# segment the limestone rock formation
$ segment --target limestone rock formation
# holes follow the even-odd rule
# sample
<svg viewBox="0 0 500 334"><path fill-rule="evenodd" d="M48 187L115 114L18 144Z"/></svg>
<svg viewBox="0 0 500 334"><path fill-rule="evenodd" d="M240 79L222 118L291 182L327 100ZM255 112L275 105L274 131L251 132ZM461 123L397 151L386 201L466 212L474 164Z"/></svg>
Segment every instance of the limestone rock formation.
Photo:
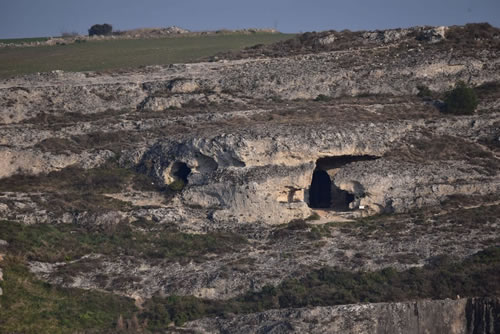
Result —
<svg viewBox="0 0 500 334"><path fill-rule="evenodd" d="M481 26L458 27L421 27L380 31L307 33L287 42L244 50L239 54L217 56L221 60L147 68L110 73L41 73L0 80L0 224L22 224L36 240L34 249L9 229L8 250L20 243L32 274L58 286L106 291L132 298L142 307L173 294L199 303L201 297L213 302L253 302L264 289L302 278L320 268L334 268L342 273L373 272L391 268L396 272L431 267L443 256L461 264L479 251L498 246L500 231L500 42L498 28ZM488 300L469 282L457 287L471 293L455 300L395 300L399 302L268 310L258 313L211 318L188 323L187 328L204 333L282 332L409 333L498 333L498 291L494 287ZM459 116L441 113L445 90L461 79L476 90L481 104L473 115ZM54 250L53 240L74 242L67 255ZM483 273L495 276L498 259L493 255ZM427 86L431 96L417 97L417 86ZM202 317L192 313L178 317L177 322ZM474 47L463 44L473 38Z"/></svg>
<svg viewBox="0 0 500 334"><path fill-rule="evenodd" d="M237 316L227 319L218 318L201 320L188 324L188 328L192 329L197 333L345 333L382 333L386 334L401 333L415 334L432 333L447 333L451 334L474 333L480 334L495 333L500 330L500 324L498 317L500 302L498 298L490 299L478 299L473 299L422 301L388 304L371 304L351 305L332 307L320 307L301 309L276 310L244 316Z"/></svg>

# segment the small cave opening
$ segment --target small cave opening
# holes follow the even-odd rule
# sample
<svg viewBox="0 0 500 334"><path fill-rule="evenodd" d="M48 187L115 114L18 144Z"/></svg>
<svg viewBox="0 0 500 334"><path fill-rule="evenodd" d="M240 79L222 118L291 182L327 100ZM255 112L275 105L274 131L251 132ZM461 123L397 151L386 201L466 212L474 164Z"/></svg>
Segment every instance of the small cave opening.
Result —
<svg viewBox="0 0 500 334"><path fill-rule="evenodd" d="M170 173L172 175L174 179L183 181L185 185L186 184L188 183L188 177L191 172L191 168L188 167L186 163L180 162L175 162L172 167Z"/></svg>
<svg viewBox="0 0 500 334"><path fill-rule="evenodd" d="M332 183L330 177L326 171L320 169L316 169L313 174L311 185L309 191L309 206L312 208L327 208L331 207L331 189Z"/></svg>

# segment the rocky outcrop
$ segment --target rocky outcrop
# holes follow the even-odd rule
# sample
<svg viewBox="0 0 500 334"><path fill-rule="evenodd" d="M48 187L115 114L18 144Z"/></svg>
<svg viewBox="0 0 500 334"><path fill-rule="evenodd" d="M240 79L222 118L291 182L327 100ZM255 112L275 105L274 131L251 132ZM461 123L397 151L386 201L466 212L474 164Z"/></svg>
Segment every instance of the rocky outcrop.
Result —
<svg viewBox="0 0 500 334"><path fill-rule="evenodd" d="M470 299L446 300L425 300L412 302L350 305L330 307L320 307L297 309L274 310L261 313L212 319L203 319L189 323L187 327L197 333L337 333L343 333L356 334L360 333L387 334L405 333L412 334L437 333L460 334L492 334L500 331L500 300L496 298L474 298Z"/></svg>
<svg viewBox="0 0 500 334"><path fill-rule="evenodd" d="M418 40L426 41L430 43L436 43L441 41L445 39L446 37L446 32L449 28L444 26L439 26L441 27L438 27L422 30L417 37Z"/></svg>
<svg viewBox="0 0 500 334"><path fill-rule="evenodd" d="M278 124L270 126L249 122L244 129L227 127L222 135L209 130L164 137L162 132L176 127L178 123L200 128L200 122L209 129L212 123L229 120L256 117L270 113L264 110L225 112L219 115L202 113L164 119L148 119L137 121L117 119L103 123L83 122L58 130L37 131L29 125L11 125L6 127L4 143L10 145L0 149L1 161L0 178L18 173L35 174L60 169L76 164L85 168L96 167L115 155L111 150L94 148L77 153L66 150L57 153L41 152L37 147L54 134L61 137L55 144L64 146L73 143L73 135L90 136L108 131L133 131L135 137L137 133L162 130L152 138L140 140L124 147L132 147L121 151L121 164L153 175L159 183L167 186L176 180L174 165L185 164L189 170L183 181L187 184L177 197L184 205L209 211L210 219L220 222L232 221L236 223L259 222L274 224L286 223L293 219L307 217L313 213L309 199L312 177L319 159L370 156L378 159L345 163L330 174L332 185L354 197L345 205L359 215L365 215L386 212L405 212L415 208L436 205L451 195L483 195L499 193L498 159L482 142L497 143L498 113L494 113L465 117L444 117L429 119L355 122L351 121L338 125L329 121L320 124L316 121L305 127ZM112 137L103 136L103 148L107 147L108 137L127 142L131 132L118 132ZM427 159L426 146L441 145L443 151L435 158ZM378 115L388 112L390 105L369 105L368 115L376 108ZM419 108L418 104L408 104L404 109ZM425 143L415 152L415 143ZM338 106L345 111L348 107ZM460 152L467 147L467 153Z"/></svg>
<svg viewBox="0 0 500 334"><path fill-rule="evenodd" d="M355 127L345 124L341 127L320 125L316 127L289 130L284 127L264 128L235 133L191 138L181 141L160 141L143 154L141 163L151 165L151 171L160 181L168 185L172 180L170 176L171 165L181 162L189 166L190 172L186 179L187 185L181 196L184 205L212 210L212 218L218 221L285 223L296 218L305 218L312 214L309 201L309 190L318 159L326 157L330 159L370 155L380 159L347 163L336 169L331 181L337 187L355 197L351 209L363 208L361 215L389 212L405 212L412 208L437 205L448 196L462 194L492 194L500 192L500 178L494 170L475 168L476 162L453 158L443 164L442 159L437 161L402 161L400 157L383 157L396 147L411 145L406 138L429 132L455 136L463 140L468 137L475 141L491 137L496 127L497 115L478 118L446 119L428 125L425 121L373 123L357 123ZM491 157L493 164L498 165L498 158ZM483 150L478 146L474 150Z"/></svg>

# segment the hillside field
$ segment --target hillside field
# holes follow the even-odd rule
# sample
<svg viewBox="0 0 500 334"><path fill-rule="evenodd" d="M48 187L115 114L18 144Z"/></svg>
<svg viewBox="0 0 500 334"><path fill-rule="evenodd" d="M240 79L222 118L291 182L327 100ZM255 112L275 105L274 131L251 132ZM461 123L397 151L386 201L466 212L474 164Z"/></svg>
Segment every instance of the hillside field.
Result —
<svg viewBox="0 0 500 334"><path fill-rule="evenodd" d="M291 38L294 34L268 33L245 34L241 33L201 36L185 36L156 39L130 39L95 41L54 46L23 47L7 48L0 49L0 77L8 77L16 75L56 70L73 71L101 71L152 65L161 65L190 62L219 53L259 44L267 44Z"/></svg>

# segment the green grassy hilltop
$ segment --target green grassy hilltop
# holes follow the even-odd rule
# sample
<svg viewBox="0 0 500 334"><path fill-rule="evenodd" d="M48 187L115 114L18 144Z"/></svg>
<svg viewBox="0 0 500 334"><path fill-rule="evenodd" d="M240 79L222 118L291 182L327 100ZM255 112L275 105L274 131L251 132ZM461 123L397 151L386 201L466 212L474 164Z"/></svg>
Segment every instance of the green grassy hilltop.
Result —
<svg viewBox="0 0 500 334"><path fill-rule="evenodd" d="M267 44L291 38L294 34L287 34L258 32L253 34L233 33L209 35L184 36L164 38L104 40L89 41L64 45L28 47L8 47L0 49L0 77L8 77L16 75L56 70L73 71L100 71L151 65L160 65L190 62L222 52L239 49L258 44ZM9 40L1 40L5 42Z"/></svg>

